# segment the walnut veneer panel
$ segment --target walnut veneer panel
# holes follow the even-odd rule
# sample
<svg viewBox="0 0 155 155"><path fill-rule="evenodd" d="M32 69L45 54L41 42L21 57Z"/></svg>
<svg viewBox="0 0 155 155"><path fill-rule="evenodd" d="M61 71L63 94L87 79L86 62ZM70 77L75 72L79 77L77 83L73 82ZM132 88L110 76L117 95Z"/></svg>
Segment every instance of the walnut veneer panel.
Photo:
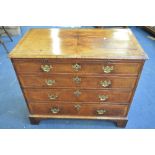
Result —
<svg viewBox="0 0 155 155"><path fill-rule="evenodd" d="M135 38L132 33L129 29L31 29L13 50L10 55L11 58L88 58L111 59L146 59L147 55L145 54Z"/></svg>
<svg viewBox="0 0 155 155"><path fill-rule="evenodd" d="M50 75L36 74L36 76L32 75L27 75L21 74L19 77L20 80L23 88L77 88L96 89L96 88L103 89L113 88L120 89L133 89L136 83L137 77L130 77L126 76L122 77L118 76L107 76L109 75L101 76L90 76L74 74L69 75L67 74L54 74Z"/></svg>
<svg viewBox="0 0 155 155"><path fill-rule="evenodd" d="M140 62L129 62L123 61L117 62L113 61L109 62L105 61L98 61L94 63L93 64L93 60L85 62L81 62L80 60L75 60L74 63L66 63L71 61L69 59L65 59L60 62L61 61L54 62L50 62L50 60L47 62L42 62L39 60L32 61L30 60L25 60L25 59L22 61L15 61L14 63L18 72L18 73L22 74L23 73L29 73L31 74L41 72L39 73L43 73L41 66L45 66L46 65L51 66L51 68L49 72L47 72L47 74L58 73L73 73L98 74L108 74L103 71L103 67L109 66L113 66L113 70L109 73L114 74L132 74L136 75L139 74L140 69L142 65L142 63ZM73 69L73 65L76 65L77 63L80 67L80 68L77 73L77 71ZM44 74L46 74L45 72Z"/></svg>
<svg viewBox="0 0 155 155"><path fill-rule="evenodd" d="M90 89L88 90L79 89L81 90L76 89L43 89L45 90L39 89L24 89L24 91L28 101L31 102L45 102L50 101L48 102L57 101L79 102L108 102L127 103L129 102L131 97L132 93L131 91L127 91L117 90L118 91L110 90L98 90L96 89L95 91ZM104 99L104 96L106 96L106 99Z"/></svg>
<svg viewBox="0 0 155 155"><path fill-rule="evenodd" d="M105 105L100 104L94 105L96 104L74 104L76 105L70 104L65 105L51 104L43 104L30 103L29 105L31 113L32 114L37 114L54 115L65 115L70 114L70 115L93 116L115 116L119 117L122 116L122 117L126 115L127 111L127 106L125 105L109 105L105 104ZM58 113L51 113L51 109L59 109ZM97 110L101 110L104 109L104 114L100 113L97 113ZM75 107L78 105L79 105L79 108Z"/></svg>

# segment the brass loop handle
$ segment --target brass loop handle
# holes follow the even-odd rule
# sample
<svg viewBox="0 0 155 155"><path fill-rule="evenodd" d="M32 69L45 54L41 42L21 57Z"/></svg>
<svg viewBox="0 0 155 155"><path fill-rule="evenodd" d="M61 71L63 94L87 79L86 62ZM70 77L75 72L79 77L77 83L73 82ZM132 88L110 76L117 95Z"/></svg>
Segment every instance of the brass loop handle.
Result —
<svg viewBox="0 0 155 155"><path fill-rule="evenodd" d="M81 65L76 63L77 64L72 65L72 67L74 70L75 71L79 71L81 69Z"/></svg>
<svg viewBox="0 0 155 155"><path fill-rule="evenodd" d="M108 97L107 95L100 95L98 96L100 100L101 101L105 101L109 98Z"/></svg>
<svg viewBox="0 0 155 155"><path fill-rule="evenodd" d="M107 111L104 109L98 109L100 110L96 110L96 111L98 115L102 115L106 113Z"/></svg>
<svg viewBox="0 0 155 155"><path fill-rule="evenodd" d="M106 73L110 73L114 70L114 66L103 66L102 68L105 74Z"/></svg>
<svg viewBox="0 0 155 155"><path fill-rule="evenodd" d="M41 67L42 71L47 72L48 72L53 68L52 65L41 65Z"/></svg>
<svg viewBox="0 0 155 155"><path fill-rule="evenodd" d="M49 94L48 96L50 100L56 100L58 96L54 94Z"/></svg>
<svg viewBox="0 0 155 155"><path fill-rule="evenodd" d="M55 84L55 80L45 80L45 83L49 86L51 86Z"/></svg>
<svg viewBox="0 0 155 155"><path fill-rule="evenodd" d="M78 90L77 89L74 93L75 96L79 97L81 94L82 93Z"/></svg>
<svg viewBox="0 0 155 155"><path fill-rule="evenodd" d="M103 80L105 81L100 81L100 85L103 87L107 87L111 85L111 81L109 80Z"/></svg>
<svg viewBox="0 0 155 155"><path fill-rule="evenodd" d="M73 78L73 81L77 84L79 84L81 82L81 78L80 78L77 76Z"/></svg>
<svg viewBox="0 0 155 155"><path fill-rule="evenodd" d="M53 108L51 108L51 112L54 114L56 114L60 112L60 109L55 107Z"/></svg>
<svg viewBox="0 0 155 155"><path fill-rule="evenodd" d="M77 111L79 111L81 107L81 105L77 104L74 105L74 106Z"/></svg>

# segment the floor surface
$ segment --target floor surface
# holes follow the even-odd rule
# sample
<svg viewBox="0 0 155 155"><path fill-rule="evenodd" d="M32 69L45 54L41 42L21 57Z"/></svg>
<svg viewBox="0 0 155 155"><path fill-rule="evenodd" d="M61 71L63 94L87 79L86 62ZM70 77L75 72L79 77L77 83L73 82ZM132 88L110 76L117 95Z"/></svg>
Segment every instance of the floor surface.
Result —
<svg viewBox="0 0 155 155"><path fill-rule="evenodd" d="M18 82L13 68L10 60L8 57L6 52L0 44L0 128L59 128L76 128L81 129L81 128L85 129L110 128L114 128L118 129L113 122L97 120L81 120L59 119L42 120L39 125L31 125L28 118L28 111ZM155 40L151 40L148 36L151 35L137 27L131 27L131 29L135 35L141 45L149 57L149 60L145 63L141 77L136 91L130 111L128 116L129 120L126 128L155 128L155 99L154 101L155 95ZM9 38L3 37L6 43L8 50L11 51L12 49L18 42L25 33L32 27L28 26L25 27L21 27L22 34L18 36L13 37L13 42L10 42ZM43 28L48 28L46 27L40 27Z"/></svg>

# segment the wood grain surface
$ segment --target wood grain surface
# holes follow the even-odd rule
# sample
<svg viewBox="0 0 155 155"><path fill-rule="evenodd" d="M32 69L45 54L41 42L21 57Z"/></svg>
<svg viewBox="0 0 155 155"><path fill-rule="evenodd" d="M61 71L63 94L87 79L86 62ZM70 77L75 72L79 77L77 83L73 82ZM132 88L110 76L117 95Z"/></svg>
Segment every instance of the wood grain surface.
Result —
<svg viewBox="0 0 155 155"><path fill-rule="evenodd" d="M147 59L147 56L142 49L138 43L136 39L132 33L129 29L84 29L32 29L26 33L26 34L12 51L9 56L12 58L89 58L110 59Z"/></svg>
<svg viewBox="0 0 155 155"><path fill-rule="evenodd" d="M31 29L21 40L12 51L9 55L12 61L15 70L24 96L30 113L29 117L32 124L38 124L41 119L50 118L96 119L111 120L116 122L117 126L121 127L125 127L127 120L127 116L140 76L145 60L148 58L140 46L135 37L129 29Z"/></svg>
<svg viewBox="0 0 155 155"><path fill-rule="evenodd" d="M47 62L45 59L45 63L43 60L37 59L32 60L26 59L14 60L14 64L19 74L25 73L29 73L31 74L40 72L41 73L47 74L58 73L75 73L94 74L119 74L138 75L143 64L143 62L130 61L126 61L122 60L118 62L116 61L95 61L91 60L87 61L82 61L81 59L75 60L71 60L66 58L62 60L61 61L56 59L47 59ZM44 72L41 67L43 64L43 66L47 65L52 67L51 68L49 72ZM113 67L113 70L109 73L105 73L103 69L103 67L108 67L106 66ZM73 69L73 65L74 65L76 64L80 65L81 68L77 71Z"/></svg>
<svg viewBox="0 0 155 155"><path fill-rule="evenodd" d="M44 102L63 101L67 102L68 100L68 104L70 102L106 102L115 103L113 102L120 103L129 103L132 93L132 91L126 90L102 90L80 89L74 88L76 89L56 89L52 88L54 89L24 89L25 94L28 101L29 102ZM101 95L108 96L108 98L107 99L102 101L99 97ZM50 99L50 96L57 96L56 99ZM78 96L74 94L77 90L78 91L80 92Z"/></svg>
<svg viewBox="0 0 155 155"><path fill-rule="evenodd" d="M51 104L37 103L39 104L34 103L30 103L29 106L30 106L30 110L31 114L35 114L56 115L67 115L67 114L80 116L113 116L122 117L126 115L127 106L125 105L106 105L96 104L98 105L92 104L88 105L84 104L81 105L80 110L78 110L76 109L74 104L66 104L68 105L60 104L61 105L55 104ZM52 113L52 108L56 108L60 110L59 111L58 113ZM97 110L105 110L105 113L103 114L99 114L98 115Z"/></svg>
<svg viewBox="0 0 155 155"><path fill-rule="evenodd" d="M80 88L91 89L115 89L113 88L120 89L133 89L135 85L137 78L138 77L134 77L122 76L124 77L118 76L106 76L108 75L101 76L103 75L97 76L98 75L92 76L87 76L84 74L81 75L77 74L54 74L50 75L48 74L44 75L42 74L30 75L20 74L19 77L20 80L23 88L76 88L76 87L80 89ZM101 82L110 81L110 84L105 87ZM48 81L49 81L52 80L54 81L53 84L48 85ZM80 82L76 82L76 79L80 79Z"/></svg>

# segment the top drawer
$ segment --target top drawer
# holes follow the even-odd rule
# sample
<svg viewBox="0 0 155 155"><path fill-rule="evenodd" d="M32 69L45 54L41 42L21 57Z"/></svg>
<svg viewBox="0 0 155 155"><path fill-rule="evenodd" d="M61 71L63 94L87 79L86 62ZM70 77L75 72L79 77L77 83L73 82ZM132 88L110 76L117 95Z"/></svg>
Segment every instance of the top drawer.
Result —
<svg viewBox="0 0 155 155"><path fill-rule="evenodd" d="M75 61L68 59L70 60L65 60L61 61L60 59L54 60L56 61L52 60L44 61L40 59L38 61L37 59L31 60L26 59L22 60L23 59L17 59L19 60L14 60L14 64L18 73L26 73L30 74L39 73L49 74L56 73L71 73L98 74L107 74L105 75L112 74L131 74L136 75L140 72L142 64L141 62L137 62L119 61L103 61L81 61L77 59Z"/></svg>

